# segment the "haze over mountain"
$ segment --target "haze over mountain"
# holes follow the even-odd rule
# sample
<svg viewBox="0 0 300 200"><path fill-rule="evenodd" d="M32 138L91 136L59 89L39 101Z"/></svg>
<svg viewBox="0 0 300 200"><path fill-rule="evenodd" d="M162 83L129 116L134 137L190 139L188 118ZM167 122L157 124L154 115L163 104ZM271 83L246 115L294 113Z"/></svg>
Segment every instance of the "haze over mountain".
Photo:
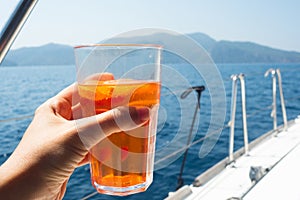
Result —
<svg viewBox="0 0 300 200"><path fill-rule="evenodd" d="M9 52L4 60L2 64L4 67L5 65L12 66L19 66L42 65L65 65L74 64L74 54L72 46L50 43L45 45L37 47L27 47L21 48L14 50L9 51Z"/></svg>
<svg viewBox="0 0 300 200"><path fill-rule="evenodd" d="M216 63L300 63L300 53L293 51L286 51L272 48L251 42L221 41L217 41L205 34L201 33L186 34L202 46L208 53L214 61ZM75 60L72 46L51 43L38 47L30 47L22 48L10 51L3 62L1 66L17 66L40 65L73 65ZM121 38L114 39L114 42L127 43L148 43L147 40L151 36L151 41L155 41L155 43L163 45L164 38L176 42L176 35L161 33L166 35L156 34L149 36L145 36ZM177 62L170 57L169 59L165 59L166 62ZM193 51L189 49L188 51Z"/></svg>

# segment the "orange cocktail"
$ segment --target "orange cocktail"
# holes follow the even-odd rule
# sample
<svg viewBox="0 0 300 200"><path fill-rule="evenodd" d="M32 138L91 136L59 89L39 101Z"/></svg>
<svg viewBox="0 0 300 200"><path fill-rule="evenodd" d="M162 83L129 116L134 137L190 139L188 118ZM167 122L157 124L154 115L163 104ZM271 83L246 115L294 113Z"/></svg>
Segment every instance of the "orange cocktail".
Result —
<svg viewBox="0 0 300 200"><path fill-rule="evenodd" d="M126 195L143 191L152 183L155 143L155 138L157 123L157 113L160 96L160 83L155 81L133 80L126 79L124 80L110 80L104 81L92 80L82 83L78 86L82 110L84 117L102 113L118 106L141 107L148 107L150 110L150 119L142 126L133 130L117 132L112 134L100 142L90 150L91 173L92 185L101 193L120 195Z"/></svg>

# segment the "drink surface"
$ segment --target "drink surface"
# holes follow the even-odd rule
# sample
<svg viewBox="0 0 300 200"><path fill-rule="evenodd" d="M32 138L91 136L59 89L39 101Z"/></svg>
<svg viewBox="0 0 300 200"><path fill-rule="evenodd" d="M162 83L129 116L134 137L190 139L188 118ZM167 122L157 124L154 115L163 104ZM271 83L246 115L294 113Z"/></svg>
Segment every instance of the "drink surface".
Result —
<svg viewBox="0 0 300 200"><path fill-rule="evenodd" d="M90 116L104 112L118 106L123 106L121 105L130 106L146 106L150 108L155 105L159 103L160 89L160 83L156 82L152 82L129 80L120 80L98 81L92 80L78 86L79 90L79 94L81 98L80 102L84 112L84 116Z"/></svg>
<svg viewBox="0 0 300 200"><path fill-rule="evenodd" d="M139 107L141 106L150 108L150 120L143 126L130 131L114 133L103 140L90 150L90 155L92 183L100 193L110 193L101 189L97 185L117 188L126 188L146 183L146 187L138 191L145 191L152 181L152 175L154 154L157 117L157 111L159 102L160 90L160 83L156 82L152 82L129 80L121 80L97 81L93 80L79 86L80 101L84 117L90 116L104 112L118 106L128 106Z"/></svg>

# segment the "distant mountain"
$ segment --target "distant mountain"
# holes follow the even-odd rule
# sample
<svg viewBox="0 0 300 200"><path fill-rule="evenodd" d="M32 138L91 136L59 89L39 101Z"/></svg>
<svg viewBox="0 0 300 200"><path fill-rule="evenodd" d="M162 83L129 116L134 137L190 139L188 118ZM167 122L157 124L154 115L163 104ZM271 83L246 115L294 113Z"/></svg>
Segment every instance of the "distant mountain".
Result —
<svg viewBox="0 0 300 200"><path fill-rule="evenodd" d="M51 43L42 46L36 47L27 47L21 48L14 50L9 51L9 52L6 57L2 64L3 65L9 65L7 66L14 65L20 66L37 65L65 65L74 64L74 54L72 46Z"/></svg>
<svg viewBox="0 0 300 200"><path fill-rule="evenodd" d="M216 45L217 41L213 39L209 36L203 33L191 33L186 35L189 37L190 37L200 44L205 49L209 52L210 52L215 45Z"/></svg>
<svg viewBox="0 0 300 200"><path fill-rule="evenodd" d="M213 47L210 51L210 54L215 63L221 63L300 63L300 53L291 51L285 51L268 47L253 43L249 42L240 42L218 41Z"/></svg>
<svg viewBox="0 0 300 200"><path fill-rule="evenodd" d="M211 57L215 63L300 63L300 53L293 51L287 51L276 49L261 45L250 42L239 42L221 41L217 41L209 36L203 33L191 33L186 35L202 46L207 52ZM164 45L164 41L169 43L173 42L173 45L178 47L176 48L178 49L187 45L179 44L184 40L180 40L181 35L175 35L164 33L157 33L152 35L133 37L114 38L111 40L106 41L106 43L149 43L150 39L151 43ZM179 61L173 56L168 54L168 58L162 57L169 62L175 62ZM189 49L183 49L187 52L190 52L190 56L198 57L195 53L193 56L193 50Z"/></svg>
<svg viewBox="0 0 300 200"><path fill-rule="evenodd" d="M4 59L0 66L17 66L18 64L17 63L7 59L8 58Z"/></svg>
<svg viewBox="0 0 300 200"><path fill-rule="evenodd" d="M222 41L217 41L205 34L201 33L192 33L185 35L191 38L205 49L214 61L216 63L300 63L300 53L293 51L287 51L276 49L250 42ZM10 51L1 65L9 66L37 65L71 65L75 62L73 48L70 46L50 43L39 47L32 47L22 48ZM180 48L185 45L179 43L177 39L182 36L165 33L157 33L145 36L131 37L116 38L106 41L108 43L112 42L115 43L152 43L164 45L164 42L171 41ZM168 54L168 58L164 58L164 62L177 62L176 58ZM186 51L190 52L192 56L196 56L191 49L187 49Z"/></svg>

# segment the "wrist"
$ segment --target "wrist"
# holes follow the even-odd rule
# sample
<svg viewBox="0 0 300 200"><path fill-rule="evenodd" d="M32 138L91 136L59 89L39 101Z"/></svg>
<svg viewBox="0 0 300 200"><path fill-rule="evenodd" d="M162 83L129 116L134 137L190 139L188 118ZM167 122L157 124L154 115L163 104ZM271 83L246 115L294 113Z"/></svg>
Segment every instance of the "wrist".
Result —
<svg viewBox="0 0 300 200"><path fill-rule="evenodd" d="M12 155L0 168L0 175L1 179L0 184L0 197L4 199L41 199L45 197L51 199L55 199L55 197L51 198L52 193L50 193L46 186L46 183L42 179L39 173L39 166L35 165L32 163L28 162L22 158L16 158Z"/></svg>

